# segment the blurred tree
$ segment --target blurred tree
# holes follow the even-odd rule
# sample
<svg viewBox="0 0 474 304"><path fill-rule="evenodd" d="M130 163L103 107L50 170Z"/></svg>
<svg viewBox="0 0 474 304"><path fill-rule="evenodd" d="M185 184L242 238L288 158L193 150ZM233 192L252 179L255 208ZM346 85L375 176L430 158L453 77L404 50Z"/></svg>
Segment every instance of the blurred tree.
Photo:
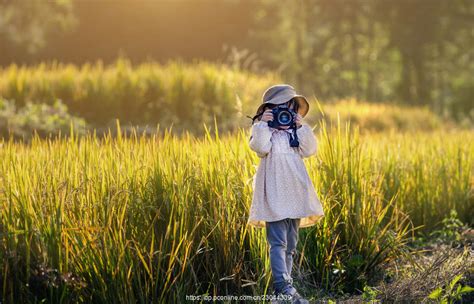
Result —
<svg viewBox="0 0 474 304"><path fill-rule="evenodd" d="M472 58L474 35L472 28L474 24L474 2L467 0L444 1L440 0L424 1L400 0L398 1L390 1L376 2L376 15L377 21L383 24L386 28L390 38L389 45L399 51L402 71L399 84L396 89L400 98L405 101L420 104L434 104L437 99L443 98L438 91L445 89L448 84L446 74L452 72L451 67L456 66L456 59L463 56ZM469 62L463 61L461 66L457 66L458 71L469 70ZM446 49L450 47L451 51L447 53ZM471 64L470 71L474 72Z"/></svg>
<svg viewBox="0 0 474 304"><path fill-rule="evenodd" d="M408 0L388 1L364 0L261 0L261 5L255 16L260 27L250 33L265 46L262 51L267 55L270 62L282 72L285 80L293 83L307 94L315 93L324 99L351 96L374 101L395 100L411 104L428 104L439 113L462 111L474 115L474 103L470 102L474 86L474 47L474 1L466 0L445 1L441 0Z"/></svg>
<svg viewBox="0 0 474 304"><path fill-rule="evenodd" d="M395 74L387 68L390 52L380 52L388 42L386 34L381 26L374 21L375 8L372 1L356 0L349 1L333 0L307 0L289 1L263 0L261 8L255 15L260 28L250 32L254 39L261 40L263 56L267 56L269 61L284 75L288 82L292 82L308 94L314 93L318 96L326 98L350 96L381 101L393 97L393 92L386 89L396 81Z"/></svg>
<svg viewBox="0 0 474 304"><path fill-rule="evenodd" d="M45 46L48 36L57 33L61 31L70 30L76 25L77 21L73 14L73 5L71 0L53 0L49 1L37 0L18 1L12 0L0 0L0 51L6 51L5 47L9 44L13 44L20 48L25 49L30 53L33 53Z"/></svg>

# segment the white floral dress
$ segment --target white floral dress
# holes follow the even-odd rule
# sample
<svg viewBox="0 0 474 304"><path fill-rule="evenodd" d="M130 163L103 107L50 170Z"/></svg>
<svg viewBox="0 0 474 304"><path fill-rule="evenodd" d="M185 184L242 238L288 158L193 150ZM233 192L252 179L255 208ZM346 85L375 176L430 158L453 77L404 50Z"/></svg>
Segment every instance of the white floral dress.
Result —
<svg viewBox="0 0 474 304"><path fill-rule="evenodd" d="M270 128L266 122L260 121L253 124L249 144L250 148L257 153L260 161L252 182L253 196L249 215L248 224L258 228L265 228L265 222L276 221L287 218L300 218L300 228L311 226L320 220L324 214L322 206L311 181L302 158L308 157L315 154L317 150L317 140L309 125L304 124L296 130L299 142L299 147L291 147L289 143L289 133L294 130L281 130Z"/></svg>

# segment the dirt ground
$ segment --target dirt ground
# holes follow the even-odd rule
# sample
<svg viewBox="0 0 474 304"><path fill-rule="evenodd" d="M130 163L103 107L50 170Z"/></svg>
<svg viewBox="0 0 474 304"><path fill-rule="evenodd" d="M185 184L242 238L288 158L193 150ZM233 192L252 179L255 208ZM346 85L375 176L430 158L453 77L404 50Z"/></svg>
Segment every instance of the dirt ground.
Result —
<svg viewBox="0 0 474 304"><path fill-rule="evenodd" d="M474 292L467 291L467 286L474 287L474 229L466 228L448 237L438 237L422 241L411 246L407 255L400 258L385 267L378 283L373 286L368 286L358 295L331 295L322 290L300 285L300 290L311 303L439 303L446 301L445 303L474 303Z"/></svg>

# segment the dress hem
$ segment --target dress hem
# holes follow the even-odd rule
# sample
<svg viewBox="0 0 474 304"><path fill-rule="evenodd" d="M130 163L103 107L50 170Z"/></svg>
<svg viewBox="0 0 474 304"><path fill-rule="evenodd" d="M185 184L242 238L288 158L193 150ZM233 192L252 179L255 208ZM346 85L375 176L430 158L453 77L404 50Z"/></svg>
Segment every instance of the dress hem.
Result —
<svg viewBox="0 0 474 304"><path fill-rule="evenodd" d="M298 216L294 217L288 216L283 218L270 221L263 219L250 219L247 221L247 225L257 228L265 228L266 226L265 222L270 222L277 221L281 220L285 218L298 218L302 220L300 224L299 228L304 228L312 226L317 224L324 216L324 214L312 214L314 215L304 216Z"/></svg>

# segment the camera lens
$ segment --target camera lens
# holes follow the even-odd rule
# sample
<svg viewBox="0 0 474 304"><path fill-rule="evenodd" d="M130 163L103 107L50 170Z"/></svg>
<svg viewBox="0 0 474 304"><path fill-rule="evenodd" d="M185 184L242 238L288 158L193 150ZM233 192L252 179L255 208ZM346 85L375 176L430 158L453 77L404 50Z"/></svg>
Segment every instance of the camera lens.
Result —
<svg viewBox="0 0 474 304"><path fill-rule="evenodd" d="M282 125L288 125L290 123L291 119L291 113L287 112L288 111L284 111L282 112L281 112L278 118L279 123Z"/></svg>

